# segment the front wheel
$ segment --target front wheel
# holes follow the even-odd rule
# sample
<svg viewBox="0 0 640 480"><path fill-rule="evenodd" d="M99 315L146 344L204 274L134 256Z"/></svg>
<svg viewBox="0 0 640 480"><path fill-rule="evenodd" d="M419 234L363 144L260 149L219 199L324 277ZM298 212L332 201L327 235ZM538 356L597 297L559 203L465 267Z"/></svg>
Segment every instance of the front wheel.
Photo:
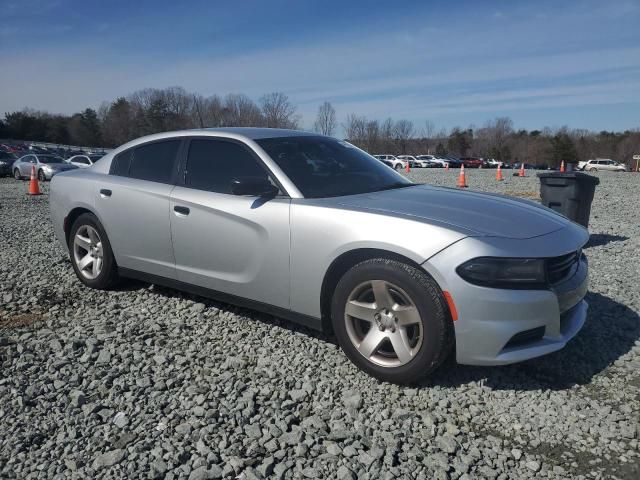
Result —
<svg viewBox="0 0 640 480"><path fill-rule="evenodd" d="M22 178L18 169L16 168L13 173L14 179L19 180Z"/></svg>
<svg viewBox="0 0 640 480"><path fill-rule="evenodd" d="M46 177L43 170L39 170L38 173L38 180L42 182L44 182L46 181Z"/></svg>
<svg viewBox="0 0 640 480"><path fill-rule="evenodd" d="M397 170L400 170L402 168L402 164L398 163L397 163L394 168Z"/></svg>
<svg viewBox="0 0 640 480"><path fill-rule="evenodd" d="M380 380L402 384L413 383L435 370L446 358L453 344L453 327L442 293L433 279L420 269L394 260L380 258L365 261L355 266L345 274L336 287L332 303L332 319L334 331L341 347L350 360L361 369Z"/></svg>
<svg viewBox="0 0 640 480"><path fill-rule="evenodd" d="M79 216L74 222L71 228L68 243L72 265L76 274L80 281L91 288L100 289L107 289L114 285L118 279L117 268L115 260L106 232L94 214L86 213Z"/></svg>
<svg viewBox="0 0 640 480"><path fill-rule="evenodd" d="M592 172L597 172L597 169L595 168L591 168L587 171Z"/></svg>

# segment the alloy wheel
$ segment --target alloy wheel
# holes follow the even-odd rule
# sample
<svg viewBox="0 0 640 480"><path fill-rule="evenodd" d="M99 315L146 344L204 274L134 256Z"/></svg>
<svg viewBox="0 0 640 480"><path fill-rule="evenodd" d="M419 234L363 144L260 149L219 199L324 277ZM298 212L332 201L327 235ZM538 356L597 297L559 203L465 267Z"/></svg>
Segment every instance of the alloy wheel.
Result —
<svg viewBox="0 0 640 480"><path fill-rule="evenodd" d="M73 253L74 261L81 275L90 280L96 279L101 274L103 263L103 248L101 239L96 229L90 225L85 224L79 227L75 235L73 243Z"/></svg>
<svg viewBox="0 0 640 480"><path fill-rule="evenodd" d="M407 293L391 282L380 280L372 280L359 285L350 293L345 308L345 323L348 336L356 350L370 362L383 367L397 367L407 364L416 356L423 344L423 326L418 309Z"/></svg>
<svg viewBox="0 0 640 480"><path fill-rule="evenodd" d="M38 180L42 182L44 182L46 180L44 172L41 170L39 170L38 173Z"/></svg>

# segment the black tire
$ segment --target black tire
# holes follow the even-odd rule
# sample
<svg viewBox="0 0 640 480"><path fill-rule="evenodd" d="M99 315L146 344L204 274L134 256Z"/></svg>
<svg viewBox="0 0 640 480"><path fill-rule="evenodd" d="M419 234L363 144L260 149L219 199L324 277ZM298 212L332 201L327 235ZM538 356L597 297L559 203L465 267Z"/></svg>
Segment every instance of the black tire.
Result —
<svg viewBox="0 0 640 480"><path fill-rule="evenodd" d="M397 163L394 168L397 170L401 169L402 168L402 164L398 163Z"/></svg>
<svg viewBox="0 0 640 480"><path fill-rule="evenodd" d="M117 271L117 266L108 237L103 227L95 215L88 213L84 213L75 220L71 228L68 241L68 246L71 262L74 270L79 280L86 285L94 289L105 290L110 288L117 284L119 279ZM82 275L75 261L73 252L74 246L74 239L77 232L83 225L88 225L94 228L98 233L102 242L103 258L102 270L98 276L94 279L88 279Z"/></svg>
<svg viewBox="0 0 640 480"><path fill-rule="evenodd" d="M332 321L334 332L341 347L349 359L362 370L383 381L401 384L412 384L436 370L448 356L452 349L454 341L453 324L443 295L438 285L427 273L420 269L395 260L379 258L364 261L351 268L339 281L332 298ZM346 305L350 295L358 286L372 280L383 280L398 286L408 295L418 311L423 331L420 348L413 359L401 366L381 366L364 357L352 342L347 331L345 312Z"/></svg>
<svg viewBox="0 0 640 480"><path fill-rule="evenodd" d="M19 180L23 179L22 178L18 169L16 168L13 173L14 179Z"/></svg>
<svg viewBox="0 0 640 480"><path fill-rule="evenodd" d="M46 181L46 177L43 170L39 169L41 170L38 170L38 174L37 176L39 181L44 182Z"/></svg>

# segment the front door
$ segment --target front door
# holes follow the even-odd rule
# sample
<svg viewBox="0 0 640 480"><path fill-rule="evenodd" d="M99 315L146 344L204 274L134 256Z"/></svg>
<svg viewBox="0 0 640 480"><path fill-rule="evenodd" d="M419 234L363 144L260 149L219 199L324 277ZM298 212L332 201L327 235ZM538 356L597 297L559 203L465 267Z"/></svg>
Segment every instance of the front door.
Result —
<svg viewBox="0 0 640 480"><path fill-rule="evenodd" d="M231 191L231 180L238 177L269 177L267 169L249 147L234 140L193 138L188 145L181 185L176 186L171 195L170 209L171 227L177 278L181 281L209 289L284 308L289 308L289 218L290 198L283 196L270 199L233 195Z"/></svg>

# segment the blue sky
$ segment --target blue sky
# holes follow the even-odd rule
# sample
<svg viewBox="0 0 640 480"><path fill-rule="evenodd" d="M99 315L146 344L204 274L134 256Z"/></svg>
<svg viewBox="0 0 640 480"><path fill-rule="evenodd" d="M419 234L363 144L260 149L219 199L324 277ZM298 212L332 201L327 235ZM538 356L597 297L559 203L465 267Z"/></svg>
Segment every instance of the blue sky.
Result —
<svg viewBox="0 0 640 480"><path fill-rule="evenodd" d="M545 126L616 130L640 127L640 1L625 0L560 2L476 1L296 1L144 1L0 0L0 114L26 107L68 113L148 87L180 86L204 94L245 93L256 100L264 93L283 90L297 106L305 126L310 127L321 102L332 101L340 121L352 112L372 118L411 119L419 126L429 119L438 127L481 125L495 116L510 116L518 128L534 129Z"/></svg>

